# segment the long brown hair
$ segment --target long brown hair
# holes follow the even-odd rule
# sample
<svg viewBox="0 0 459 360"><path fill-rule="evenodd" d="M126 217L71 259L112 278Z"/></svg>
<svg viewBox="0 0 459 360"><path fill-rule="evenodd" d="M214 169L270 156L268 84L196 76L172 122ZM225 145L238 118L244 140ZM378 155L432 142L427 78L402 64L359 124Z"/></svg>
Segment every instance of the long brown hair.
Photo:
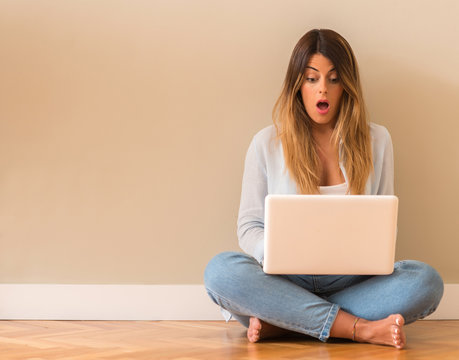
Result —
<svg viewBox="0 0 459 360"><path fill-rule="evenodd" d="M301 87L305 78L304 74L311 57L315 54L321 54L329 59L333 63L344 90L341 99L337 119L332 136L332 141L335 146L339 147L341 160L343 160L349 184L349 189L352 194L363 194L366 182L373 168L370 134L361 87L357 63L351 47L343 37L334 31L326 29L315 29L306 33L299 41L293 51L289 64L282 91L273 109L273 118L277 131L277 137L282 143L285 161L290 174L296 182L299 192L305 194L319 193L321 166L311 130L313 121L307 113L301 95Z"/></svg>

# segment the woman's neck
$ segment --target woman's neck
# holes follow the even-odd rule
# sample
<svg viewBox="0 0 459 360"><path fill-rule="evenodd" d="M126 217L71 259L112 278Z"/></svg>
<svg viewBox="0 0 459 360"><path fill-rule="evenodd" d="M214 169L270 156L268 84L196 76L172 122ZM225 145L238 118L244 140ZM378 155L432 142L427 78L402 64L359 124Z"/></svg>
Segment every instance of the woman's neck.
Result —
<svg viewBox="0 0 459 360"><path fill-rule="evenodd" d="M312 136L314 139L316 143L321 144L329 143L332 135L333 134L334 126L333 126L329 124L314 124L311 130L312 130Z"/></svg>
<svg viewBox="0 0 459 360"><path fill-rule="evenodd" d="M344 177L339 166L339 158L337 145L332 142L331 139L333 133L334 127L329 124L314 124L312 130L312 134L321 166L320 186L327 186L340 184L344 182Z"/></svg>

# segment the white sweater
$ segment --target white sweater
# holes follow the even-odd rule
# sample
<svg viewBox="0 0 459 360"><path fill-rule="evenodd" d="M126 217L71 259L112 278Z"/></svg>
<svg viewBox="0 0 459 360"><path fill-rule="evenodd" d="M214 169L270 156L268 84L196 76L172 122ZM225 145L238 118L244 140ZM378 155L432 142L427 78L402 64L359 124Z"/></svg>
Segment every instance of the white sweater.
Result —
<svg viewBox="0 0 459 360"><path fill-rule="evenodd" d="M264 248L264 202L267 194L297 194L296 184L289 174L284 161L283 151L281 143L276 140L276 129L272 124L258 132L253 138L246 155L237 230L239 244L243 251L255 258L258 262L262 263ZM374 172L370 176L365 187L365 194L380 195L391 195L395 192L393 188L394 178L393 152L391 136L385 127L371 123L370 128L372 144ZM340 158L340 167L346 182L348 182L344 166Z"/></svg>

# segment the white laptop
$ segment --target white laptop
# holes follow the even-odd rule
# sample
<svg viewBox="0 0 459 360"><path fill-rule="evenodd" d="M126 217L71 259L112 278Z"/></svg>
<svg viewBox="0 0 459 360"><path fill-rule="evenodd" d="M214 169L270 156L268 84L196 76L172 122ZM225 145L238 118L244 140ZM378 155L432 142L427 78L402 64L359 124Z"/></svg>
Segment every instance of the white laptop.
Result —
<svg viewBox="0 0 459 360"><path fill-rule="evenodd" d="M397 196L353 195L268 195L265 199L264 260L263 271L270 274L389 274L393 272L397 226L398 200Z"/></svg>

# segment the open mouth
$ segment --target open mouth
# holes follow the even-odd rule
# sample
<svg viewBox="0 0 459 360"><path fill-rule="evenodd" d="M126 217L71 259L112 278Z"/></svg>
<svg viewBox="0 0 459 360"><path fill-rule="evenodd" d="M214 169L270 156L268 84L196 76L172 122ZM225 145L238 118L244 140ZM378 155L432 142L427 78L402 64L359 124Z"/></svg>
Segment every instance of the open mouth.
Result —
<svg viewBox="0 0 459 360"><path fill-rule="evenodd" d="M330 106L328 101L326 100L319 100L316 105L319 113L322 114L326 114L328 111Z"/></svg>

